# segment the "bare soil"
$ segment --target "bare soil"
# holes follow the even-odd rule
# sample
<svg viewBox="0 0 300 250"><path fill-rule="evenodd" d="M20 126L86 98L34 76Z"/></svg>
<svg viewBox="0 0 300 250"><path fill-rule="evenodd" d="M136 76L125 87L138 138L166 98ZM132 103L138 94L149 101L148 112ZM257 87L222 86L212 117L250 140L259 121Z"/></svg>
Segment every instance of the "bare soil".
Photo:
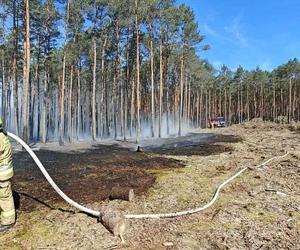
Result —
<svg viewBox="0 0 300 250"><path fill-rule="evenodd" d="M290 151L289 156L280 160L276 160L259 170L248 170L221 191L220 196L215 204L207 210L193 215L170 219L152 220L127 220L128 228L124 236L126 244L121 244L120 239L110 234L95 218L79 212L66 204L51 188L27 153L16 150L14 154L15 175L13 181L13 187L18 216L16 226L8 232L0 234L0 249L300 249L300 132L285 125L259 121L253 121L240 125L236 125L223 129L199 130L182 137L154 140L146 139L141 142L142 152L135 152L136 145L132 142L110 141L91 143L82 142L59 147L55 144L36 145L39 149L36 153L58 185L73 199L92 208L96 209L105 204L119 209L124 213L151 213L172 212L202 206L208 202L217 186L244 166L254 166L274 156L283 155L285 151ZM116 186L133 188L137 196L133 202L119 201L108 201L110 190Z"/></svg>

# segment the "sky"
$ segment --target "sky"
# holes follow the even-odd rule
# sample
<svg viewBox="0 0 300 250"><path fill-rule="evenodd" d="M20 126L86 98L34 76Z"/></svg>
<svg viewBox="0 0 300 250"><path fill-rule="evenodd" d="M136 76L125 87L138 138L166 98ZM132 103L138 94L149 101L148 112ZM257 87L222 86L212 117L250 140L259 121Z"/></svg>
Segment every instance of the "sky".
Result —
<svg viewBox="0 0 300 250"><path fill-rule="evenodd" d="M178 3L184 3L191 7L194 11L199 25L200 33L205 36L204 44L209 44L212 48L208 51L202 51L199 53L201 58L206 59L218 69L223 63L232 69L236 69L240 65L247 69L253 69L258 66L264 70L271 70L293 58L300 58L300 0L177 0Z"/></svg>

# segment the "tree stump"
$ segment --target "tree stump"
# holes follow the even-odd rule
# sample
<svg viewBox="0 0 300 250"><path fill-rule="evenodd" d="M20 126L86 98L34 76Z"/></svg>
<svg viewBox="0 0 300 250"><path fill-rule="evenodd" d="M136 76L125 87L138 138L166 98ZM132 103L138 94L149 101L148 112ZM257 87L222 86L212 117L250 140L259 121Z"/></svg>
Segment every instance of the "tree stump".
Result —
<svg viewBox="0 0 300 250"><path fill-rule="evenodd" d="M118 199L132 202L134 198L134 193L133 189L127 188L117 187L113 187L110 193L109 198L111 200Z"/></svg>
<svg viewBox="0 0 300 250"><path fill-rule="evenodd" d="M138 145L136 152L143 152L143 149L139 146Z"/></svg>

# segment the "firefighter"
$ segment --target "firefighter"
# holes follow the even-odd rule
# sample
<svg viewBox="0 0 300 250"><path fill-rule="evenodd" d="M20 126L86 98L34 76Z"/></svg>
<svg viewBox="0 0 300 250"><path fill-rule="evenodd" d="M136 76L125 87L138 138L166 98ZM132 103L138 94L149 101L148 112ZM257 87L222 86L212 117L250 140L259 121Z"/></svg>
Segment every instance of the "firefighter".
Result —
<svg viewBox="0 0 300 250"><path fill-rule="evenodd" d="M0 117L0 219L1 217L0 226L0 232L6 231L13 227L15 223L15 209L10 180L13 176L12 155L12 151L10 142L7 135L3 130L3 123Z"/></svg>

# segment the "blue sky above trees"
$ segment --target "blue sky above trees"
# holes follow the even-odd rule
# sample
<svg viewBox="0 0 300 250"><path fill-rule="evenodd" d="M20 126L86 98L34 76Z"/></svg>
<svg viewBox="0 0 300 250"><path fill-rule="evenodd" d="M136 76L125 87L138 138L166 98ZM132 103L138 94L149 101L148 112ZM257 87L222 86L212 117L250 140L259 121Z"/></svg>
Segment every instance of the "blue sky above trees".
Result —
<svg viewBox="0 0 300 250"><path fill-rule="evenodd" d="M184 3L190 6L194 9L199 25L200 31L206 37L204 43L208 43L211 47L210 51L201 52L200 56L207 59L218 69L223 63L235 70L239 64L248 69L252 69L258 66L266 70L270 70L294 57L300 57L300 0L294 0L225 0L178 0L177 3Z"/></svg>

